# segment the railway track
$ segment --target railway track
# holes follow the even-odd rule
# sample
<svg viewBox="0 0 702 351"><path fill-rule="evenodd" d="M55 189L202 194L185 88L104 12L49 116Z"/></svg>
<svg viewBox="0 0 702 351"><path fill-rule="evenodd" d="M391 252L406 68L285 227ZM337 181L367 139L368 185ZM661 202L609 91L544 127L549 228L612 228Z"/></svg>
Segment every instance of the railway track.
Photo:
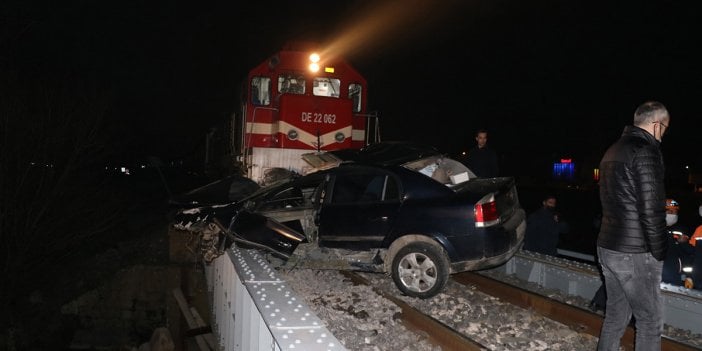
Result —
<svg viewBox="0 0 702 351"><path fill-rule="evenodd" d="M604 318L600 315L584 309L563 303L479 274L467 272L458 274L452 276L453 281L468 287L473 287L485 294L498 298L502 301L521 308L526 309L563 324L580 333L585 333L597 337ZM486 350L495 348L458 330L415 308L401 298L385 289L374 286L374 283L357 273L344 271L343 276L349 279L355 284L362 284L371 286L374 291L399 306L402 311L400 318L405 325L412 330L426 335L430 341L443 350ZM662 350L699 350L698 348L664 337L662 341ZM634 336L634 329L629 326L622 341L622 345L625 350L633 350Z"/></svg>
<svg viewBox="0 0 702 351"><path fill-rule="evenodd" d="M414 331L420 331L426 334L431 342L438 346L443 350L448 351L475 351L488 349L487 347L479 342L439 321L432 317L417 310L404 301L378 287L372 290L401 307L402 313L401 319L407 327ZM369 281L360 275L349 271L341 271L342 274L356 284L373 285Z"/></svg>

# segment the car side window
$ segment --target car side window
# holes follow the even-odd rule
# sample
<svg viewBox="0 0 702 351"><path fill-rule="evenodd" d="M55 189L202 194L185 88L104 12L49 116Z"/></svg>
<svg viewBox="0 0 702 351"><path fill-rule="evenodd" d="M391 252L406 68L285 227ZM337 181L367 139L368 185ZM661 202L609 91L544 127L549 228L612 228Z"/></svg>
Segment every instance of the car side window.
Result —
<svg viewBox="0 0 702 351"><path fill-rule="evenodd" d="M336 177L332 194L332 203L372 202L395 200L399 197L397 184L394 179L386 174L374 173L376 174L341 174Z"/></svg>

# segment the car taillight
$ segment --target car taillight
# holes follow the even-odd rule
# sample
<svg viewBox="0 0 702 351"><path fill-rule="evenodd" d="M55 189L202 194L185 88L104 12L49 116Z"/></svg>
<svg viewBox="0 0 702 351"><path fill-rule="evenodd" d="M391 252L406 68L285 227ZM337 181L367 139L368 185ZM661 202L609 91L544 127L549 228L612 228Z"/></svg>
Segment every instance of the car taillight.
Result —
<svg viewBox="0 0 702 351"><path fill-rule="evenodd" d="M499 215L494 197L494 194L488 194L476 203L474 207L475 221L475 227L484 227L491 226L495 224L499 223Z"/></svg>

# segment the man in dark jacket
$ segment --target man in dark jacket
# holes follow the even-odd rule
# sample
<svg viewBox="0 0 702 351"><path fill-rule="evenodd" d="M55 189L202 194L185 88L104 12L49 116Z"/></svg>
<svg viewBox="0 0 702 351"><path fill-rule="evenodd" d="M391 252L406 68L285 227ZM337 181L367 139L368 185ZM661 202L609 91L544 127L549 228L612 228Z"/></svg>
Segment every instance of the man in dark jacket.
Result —
<svg viewBox="0 0 702 351"><path fill-rule="evenodd" d="M557 256L557 247L559 239L561 233L567 233L569 229L568 223L564 221L556 211L556 200L555 196L547 196L542 202L542 208L530 214L527 220L527 227L524 242L524 250L531 251L553 256Z"/></svg>
<svg viewBox="0 0 702 351"><path fill-rule="evenodd" d="M488 132L483 129L476 131L475 138L477 145L469 150L467 157L466 166L479 177L484 178L498 177L498 161L496 152L487 146L488 136Z"/></svg>
<svg viewBox="0 0 702 351"><path fill-rule="evenodd" d="M601 226L597 242L597 252L604 277L607 297L606 313L598 345L598 350L618 350L621 338L633 314L636 325L635 350L660 350L660 340L663 324L663 318L660 288L663 260L666 254L666 238L664 168L660 142L670 123L670 117L665 107L660 102L646 102L635 109L633 126L626 126L620 139L607 150L600 163L600 198L603 212Z"/></svg>

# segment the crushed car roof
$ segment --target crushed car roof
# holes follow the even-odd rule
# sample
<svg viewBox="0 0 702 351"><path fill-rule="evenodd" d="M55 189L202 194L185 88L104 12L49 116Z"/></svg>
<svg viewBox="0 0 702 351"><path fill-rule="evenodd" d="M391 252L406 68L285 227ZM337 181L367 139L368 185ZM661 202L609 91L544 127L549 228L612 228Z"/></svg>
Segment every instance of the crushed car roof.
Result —
<svg viewBox="0 0 702 351"><path fill-rule="evenodd" d="M369 145L359 150L344 150L336 151L336 153L347 153L342 157L346 157L350 160L360 163L371 163L385 166L396 165L401 165L405 163L430 156L442 154L436 148L429 146L408 142L384 142Z"/></svg>
<svg viewBox="0 0 702 351"><path fill-rule="evenodd" d="M409 142L383 142L372 144L358 150L352 149L345 149L321 153L311 153L303 155L303 159L317 169L322 169L333 168L343 162L351 162L365 164L371 164L383 166L403 165L403 164L430 156L440 155L443 154L433 147Z"/></svg>

